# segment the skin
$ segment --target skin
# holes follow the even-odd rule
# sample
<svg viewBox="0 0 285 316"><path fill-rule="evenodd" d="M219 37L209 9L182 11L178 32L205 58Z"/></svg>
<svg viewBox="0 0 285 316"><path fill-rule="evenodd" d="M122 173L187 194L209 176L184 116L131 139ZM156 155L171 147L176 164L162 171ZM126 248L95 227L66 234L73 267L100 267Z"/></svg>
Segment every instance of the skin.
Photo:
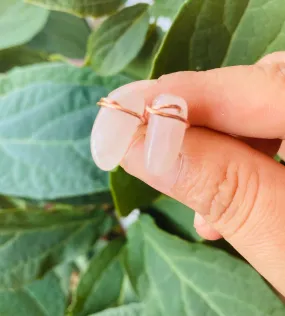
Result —
<svg viewBox="0 0 285 316"><path fill-rule="evenodd" d="M217 239L223 237L237 249L281 294L285 295L285 167L273 160L272 156L277 153L282 142L285 138L285 53L279 52L267 56L254 65L231 67L202 72L183 72L167 75L149 83L144 91L145 103L150 104L158 95L168 93L183 97L189 105L191 127L187 130L180 158L171 171L161 177L154 177L147 173L144 166L144 154L145 128L138 132L122 163L123 169L164 193L183 203L196 211L195 226L198 233L207 239ZM140 83L132 83L130 88L134 91L139 88ZM285 153L284 147L280 154Z"/></svg>

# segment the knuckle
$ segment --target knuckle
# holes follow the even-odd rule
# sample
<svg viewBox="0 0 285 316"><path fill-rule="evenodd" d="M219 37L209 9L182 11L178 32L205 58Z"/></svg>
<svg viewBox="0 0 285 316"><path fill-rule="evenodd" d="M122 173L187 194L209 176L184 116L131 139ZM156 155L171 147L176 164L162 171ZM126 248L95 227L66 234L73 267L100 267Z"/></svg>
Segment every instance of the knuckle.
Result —
<svg viewBox="0 0 285 316"><path fill-rule="evenodd" d="M239 177L238 172L238 165L231 163L224 168L221 172L220 176L215 186L212 191L213 193L209 200L209 215L213 223L217 222L223 217L228 216L228 212L227 212L230 208L235 199L236 193L237 195Z"/></svg>
<svg viewBox="0 0 285 316"><path fill-rule="evenodd" d="M218 166L213 162L208 162L201 163L200 167L195 170L191 170L186 168L181 172L183 175L177 183L174 194L187 205L197 211L207 219L224 237L228 237L238 232L246 223L255 205L259 188L259 173L256 167L252 164L241 164L227 160ZM191 162L185 164L191 166Z"/></svg>
<svg viewBox="0 0 285 316"><path fill-rule="evenodd" d="M259 188L259 172L254 166L242 165L230 162L221 175L213 194L209 202L209 220L219 229L223 236L228 238L242 230L254 208L258 194Z"/></svg>

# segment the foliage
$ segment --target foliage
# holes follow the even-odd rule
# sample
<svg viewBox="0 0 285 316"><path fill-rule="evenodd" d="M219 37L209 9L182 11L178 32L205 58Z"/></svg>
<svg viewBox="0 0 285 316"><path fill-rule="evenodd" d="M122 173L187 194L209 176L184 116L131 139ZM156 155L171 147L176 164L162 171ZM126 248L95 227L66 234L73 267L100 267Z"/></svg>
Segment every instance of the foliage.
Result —
<svg viewBox="0 0 285 316"><path fill-rule="evenodd" d="M144 216L129 230L129 251L128 263L131 276L135 279L134 285L145 304L145 315L175 315L188 316L190 311L195 315L267 315L271 313L275 315L284 315L284 306L274 294L269 292L268 286L264 282L261 277L246 264L238 259L233 258L221 251L212 249L198 243L194 244L185 242L158 229L150 218ZM141 247L139 252L135 248L137 239Z"/></svg>
<svg viewBox="0 0 285 316"><path fill-rule="evenodd" d="M56 10L70 13L75 15L82 16L91 16L98 17L106 15L111 13L117 10L126 0L110 0L106 1L106 3L101 0L87 0L83 1L79 0L27 0L27 2L35 4L52 10Z"/></svg>
<svg viewBox="0 0 285 316"><path fill-rule="evenodd" d="M145 185L143 182L138 179L134 178L128 174L120 167L115 171L110 174L110 188L112 192L115 208L120 216L126 216L133 210L138 206L145 207L152 203L160 194L157 191L150 187ZM128 194L125 194L127 190Z"/></svg>
<svg viewBox="0 0 285 316"><path fill-rule="evenodd" d="M1 32L0 45L0 49L3 49L23 44L33 38L44 26L47 20L49 13L48 11L43 9L31 6L24 3L20 0L11 0L7 1L1 1L0 6L0 26Z"/></svg>
<svg viewBox="0 0 285 316"><path fill-rule="evenodd" d="M134 59L142 47L145 39L148 27L149 21L148 6L145 4L138 4L131 7L125 8L104 21L98 29L99 30L94 31L90 38L88 47L87 60L97 73L108 76L119 72Z"/></svg>
<svg viewBox="0 0 285 316"><path fill-rule="evenodd" d="M60 12L53 11L49 15L48 21L45 26L27 45L35 50L44 52L50 54L60 54L70 58L83 58L85 54L85 48L87 44L87 41L91 31L86 21L82 19L72 15Z"/></svg>
<svg viewBox="0 0 285 316"><path fill-rule="evenodd" d="M186 1L180 10L160 49L155 61L152 76L157 77L163 74L186 69L193 70L205 70L214 68L239 64L249 64L253 63L263 56L274 51L283 50L285 41L284 24L285 7L277 5L282 1L255 0L227 1L227 6L223 1L203 0L205 1L194 0L190 1ZM262 27L258 27L258 25L266 25L266 34Z"/></svg>
<svg viewBox="0 0 285 316"><path fill-rule="evenodd" d="M285 49L284 20L285 8L281 0L154 0L151 5L140 3L131 6L124 0L26 0L2 0L0 6L0 132L0 171L0 315L55 316L182 316L187 315L284 316L285 308L275 293L253 268L222 243L205 243L197 234L192 224L194 212L185 206L159 193L126 173L122 168L108 174L98 169L92 161L89 146L91 128L99 109L94 105L99 99L118 87L138 79L156 78L167 73L183 70L203 70L237 64L250 64L269 52ZM141 209L143 214L135 224L126 231L123 219L134 209ZM162 30L159 23L165 19L171 24L169 30ZM96 26L92 30L84 17L94 17Z"/></svg>

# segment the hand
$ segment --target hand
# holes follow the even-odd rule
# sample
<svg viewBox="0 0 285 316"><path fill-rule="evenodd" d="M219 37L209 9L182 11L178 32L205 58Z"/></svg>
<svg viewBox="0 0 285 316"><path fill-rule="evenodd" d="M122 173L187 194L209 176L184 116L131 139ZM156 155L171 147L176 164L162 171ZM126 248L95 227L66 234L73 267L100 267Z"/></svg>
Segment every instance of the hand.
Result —
<svg viewBox="0 0 285 316"><path fill-rule="evenodd" d="M123 168L129 173L139 178L156 189L180 201L197 212L195 223L197 231L206 238L213 239L223 237L230 243L276 288L285 296L285 167L272 159L285 136L285 53L275 53L264 58L255 65L231 67L202 72L184 72L167 75L156 81L139 82L120 88L116 93L128 90L133 93L143 93L146 103L150 104L160 94L172 94L184 98L188 103L191 128L187 130L179 161L170 172L156 178L146 171L144 165L144 136L145 129L141 129L134 138L130 147L122 162Z"/></svg>

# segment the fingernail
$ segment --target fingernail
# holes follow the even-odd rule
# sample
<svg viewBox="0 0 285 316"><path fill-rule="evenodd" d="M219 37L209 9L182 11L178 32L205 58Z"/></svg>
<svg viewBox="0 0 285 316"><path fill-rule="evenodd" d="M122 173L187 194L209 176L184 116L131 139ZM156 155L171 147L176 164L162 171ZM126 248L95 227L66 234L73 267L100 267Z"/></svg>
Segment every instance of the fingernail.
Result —
<svg viewBox="0 0 285 316"><path fill-rule="evenodd" d="M156 176L160 176L164 174L172 168L176 161L180 152L184 137L187 125L177 119L167 117L163 117L156 114L150 114L146 136L145 159L146 168L149 173ZM178 105L181 109L181 113L176 109L172 109L168 108L159 110L159 111L170 114L177 115L187 120L188 112L188 107L186 101L180 97L172 95L160 95L153 103L152 108L164 105Z"/></svg>
<svg viewBox="0 0 285 316"><path fill-rule="evenodd" d="M200 215L201 214L195 213L194 222L194 226L195 228L203 226L206 224L206 220Z"/></svg>
<svg viewBox="0 0 285 316"><path fill-rule="evenodd" d="M97 166L103 170L108 171L113 169L118 166L128 149L133 137L141 123L140 119L134 116L112 108L102 107L99 112L93 126L91 137L91 150L93 158ZM144 113L145 105L143 94L134 89L129 85L128 85L111 93L108 98L117 102L124 108L129 109L141 115Z"/></svg>

